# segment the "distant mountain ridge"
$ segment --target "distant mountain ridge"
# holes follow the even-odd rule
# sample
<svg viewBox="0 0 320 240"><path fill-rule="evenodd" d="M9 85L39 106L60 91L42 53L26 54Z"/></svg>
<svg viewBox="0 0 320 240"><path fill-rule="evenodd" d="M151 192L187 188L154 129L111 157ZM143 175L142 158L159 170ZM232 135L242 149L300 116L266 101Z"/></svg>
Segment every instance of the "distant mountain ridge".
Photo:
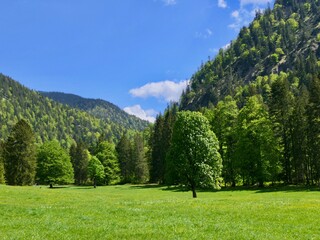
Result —
<svg viewBox="0 0 320 240"><path fill-rule="evenodd" d="M38 92L27 88L11 78L0 73L0 141L6 139L14 125L21 119L25 119L32 127L36 135L37 142L42 143L49 140L56 139L65 147L69 147L74 141L83 141L89 145L95 143L102 137L115 142L126 132L130 132L139 131L146 127L149 123L128 115L114 105L101 100L96 101L100 103L99 108L94 108L90 110L90 107L94 101L88 101L83 100L83 109L89 109L87 112L81 109L60 103L42 95ZM103 111L107 111L106 106L111 106L109 115L103 114ZM89 111L99 113L104 117L96 117ZM81 99L73 96L72 99ZM114 118L119 120L114 122Z"/></svg>
<svg viewBox="0 0 320 240"><path fill-rule="evenodd" d="M102 120L106 118L115 123L117 123L126 128L129 128L137 130L142 130L147 127L150 123L144 120L142 120L135 116L129 114L124 111L114 104L104 100L100 99L96 99L84 98L78 95L59 92L47 92L39 91L40 94L53 100L60 103L65 104L73 108L79 109L85 111L94 116Z"/></svg>

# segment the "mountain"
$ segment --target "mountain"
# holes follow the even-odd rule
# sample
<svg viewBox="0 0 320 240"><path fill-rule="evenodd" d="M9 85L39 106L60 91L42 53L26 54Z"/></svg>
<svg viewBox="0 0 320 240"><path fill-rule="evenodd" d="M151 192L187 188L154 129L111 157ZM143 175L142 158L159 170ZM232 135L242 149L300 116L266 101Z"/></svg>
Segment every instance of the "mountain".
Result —
<svg viewBox="0 0 320 240"><path fill-rule="evenodd" d="M123 123L117 123L113 121L111 117L98 118L85 111L80 110L57 102L43 96L39 93L29 89L7 76L0 74L0 140L5 140L14 124L16 124L18 120L22 118L29 122L36 134L38 144L53 139L58 139L66 148L75 140L80 140L90 144L94 143L102 136L105 138L115 141L121 137L124 132L140 130L148 124L140 121L134 121L130 115L127 121L122 112L119 117ZM113 118L117 117L117 113L113 113Z"/></svg>
<svg viewBox="0 0 320 240"><path fill-rule="evenodd" d="M112 122L116 123L125 128L136 130L142 130L146 128L150 123L146 121L140 119L132 115L130 115L121 109L117 106L109 102L99 99L91 99L83 98L79 96L73 94L69 94L57 92L39 92L40 94L53 100L60 103L65 104L73 108L85 111L99 119L103 120L108 119Z"/></svg>
<svg viewBox="0 0 320 240"><path fill-rule="evenodd" d="M306 84L307 74L314 74L319 70L320 46L320 0L276 0L273 10L269 8L262 12L257 12L254 21L247 27L243 27L240 32L236 40L232 41L227 49L221 49L215 58L201 65L200 69L192 76L190 85L183 94L181 100L181 108L186 109L195 110L212 104L216 104L226 96L229 95L235 97L240 94L245 95L251 89L243 89L244 87L256 82L259 77L285 72L290 73L299 79L299 84Z"/></svg>

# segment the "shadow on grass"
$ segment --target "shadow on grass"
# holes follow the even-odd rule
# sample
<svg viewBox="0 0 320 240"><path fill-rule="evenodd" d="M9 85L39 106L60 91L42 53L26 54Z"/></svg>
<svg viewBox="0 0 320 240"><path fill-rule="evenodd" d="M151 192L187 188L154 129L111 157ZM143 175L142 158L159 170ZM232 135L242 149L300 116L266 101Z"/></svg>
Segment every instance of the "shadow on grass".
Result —
<svg viewBox="0 0 320 240"><path fill-rule="evenodd" d="M302 185L288 185L278 184L280 185L268 186L264 187L252 186L245 186L227 187L223 187L219 190L213 189L197 189L197 192L230 192L251 191L257 193L283 192L309 192L313 191L315 192L320 191L319 187L315 185L308 185L310 186ZM158 189L162 191L182 192L186 192L190 191L190 190L183 186L171 186L152 184L148 184L144 185L138 185L130 186L130 188L141 189Z"/></svg>
<svg viewBox="0 0 320 240"><path fill-rule="evenodd" d="M144 185L131 185L130 188L137 189L158 189L162 191L182 192L184 192L189 191L185 188L180 186L170 186L155 184L146 184Z"/></svg>

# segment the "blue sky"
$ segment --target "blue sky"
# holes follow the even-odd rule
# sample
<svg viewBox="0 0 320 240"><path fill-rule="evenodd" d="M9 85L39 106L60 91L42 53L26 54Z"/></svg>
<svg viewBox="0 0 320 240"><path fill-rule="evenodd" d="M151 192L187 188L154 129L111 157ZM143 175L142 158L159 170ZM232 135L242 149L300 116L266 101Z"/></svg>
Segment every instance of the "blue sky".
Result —
<svg viewBox="0 0 320 240"><path fill-rule="evenodd" d="M252 20L256 9L264 9L271 0L53 0L0 0L0 28L2 33L0 40L0 72L13 78L31 89L46 91L57 91L76 94L88 98L100 98L111 102L131 113L152 121L157 113L163 111L169 101L176 100L192 75L208 57L214 57L219 49L227 46L237 35L240 28Z"/></svg>

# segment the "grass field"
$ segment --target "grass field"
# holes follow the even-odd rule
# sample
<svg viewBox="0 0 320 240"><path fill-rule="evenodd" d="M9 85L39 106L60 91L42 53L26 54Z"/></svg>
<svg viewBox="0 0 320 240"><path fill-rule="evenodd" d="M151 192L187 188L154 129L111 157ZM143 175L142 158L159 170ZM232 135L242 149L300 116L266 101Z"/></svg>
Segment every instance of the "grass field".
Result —
<svg viewBox="0 0 320 240"><path fill-rule="evenodd" d="M191 192L185 192L154 186L113 186L93 188L89 187L70 187L50 189L46 187L13 187L0 185L0 239L146 239L290 239L320 239L320 191L297 188L280 188L275 191L271 189L259 190L224 190L216 192L198 192L198 199L192 199Z"/></svg>

